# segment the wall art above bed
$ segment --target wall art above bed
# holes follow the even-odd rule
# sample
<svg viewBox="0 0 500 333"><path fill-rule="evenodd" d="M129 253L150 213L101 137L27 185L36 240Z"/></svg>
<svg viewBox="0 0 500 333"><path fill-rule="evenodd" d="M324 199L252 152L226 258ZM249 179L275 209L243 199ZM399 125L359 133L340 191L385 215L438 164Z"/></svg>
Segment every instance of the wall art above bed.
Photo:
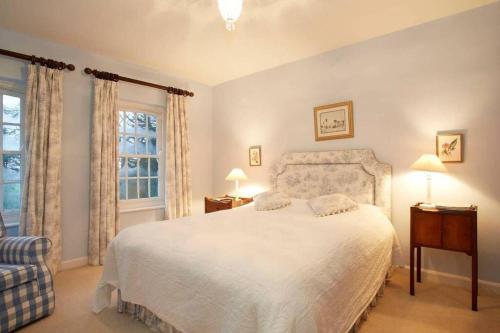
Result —
<svg viewBox="0 0 500 333"><path fill-rule="evenodd" d="M258 146L250 146L249 149L249 165L252 166L260 166L262 165L261 156L261 147L260 145Z"/></svg>
<svg viewBox="0 0 500 333"><path fill-rule="evenodd" d="M354 135L353 112L353 105L352 101L347 101L338 103L315 107L314 112L315 140L318 141L346 138L352 138Z"/></svg>

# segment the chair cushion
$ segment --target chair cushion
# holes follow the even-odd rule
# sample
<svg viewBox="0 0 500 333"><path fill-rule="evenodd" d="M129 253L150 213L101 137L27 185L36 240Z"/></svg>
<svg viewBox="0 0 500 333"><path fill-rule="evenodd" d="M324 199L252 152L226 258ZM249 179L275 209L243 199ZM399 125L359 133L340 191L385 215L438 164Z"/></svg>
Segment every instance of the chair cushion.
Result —
<svg viewBox="0 0 500 333"><path fill-rule="evenodd" d="M22 284L36 279L37 275L37 267L34 265L12 265L0 264L0 292Z"/></svg>
<svg viewBox="0 0 500 333"><path fill-rule="evenodd" d="M11 288L0 292L0 312L5 311L10 308L23 303L40 295L38 284L37 280L33 280L28 282Z"/></svg>

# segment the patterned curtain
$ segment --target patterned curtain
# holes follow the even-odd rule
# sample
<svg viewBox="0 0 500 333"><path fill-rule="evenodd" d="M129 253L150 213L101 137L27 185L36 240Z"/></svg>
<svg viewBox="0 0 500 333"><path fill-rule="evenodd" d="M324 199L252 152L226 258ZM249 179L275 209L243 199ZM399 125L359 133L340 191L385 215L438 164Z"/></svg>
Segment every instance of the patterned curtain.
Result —
<svg viewBox="0 0 500 333"><path fill-rule="evenodd" d="M191 215L192 196L191 179L190 148L189 144L185 100L184 96L173 94L168 94L168 99L166 128L167 138L166 149L167 155L165 189L166 187L166 208L165 215L167 219L174 219L180 217Z"/></svg>
<svg viewBox="0 0 500 333"><path fill-rule="evenodd" d="M92 123L91 146L91 191L90 195L91 203L88 247L89 265L102 265L107 246L119 230L118 165L118 83L113 81L99 79L95 78L94 83L94 97Z"/></svg>
<svg viewBox="0 0 500 333"><path fill-rule="evenodd" d="M46 260L50 270L54 275L59 267L62 249L60 219L61 221L60 192L61 164L61 141L63 106L63 70L54 69L43 66L29 65L27 83L25 111L25 146L26 152L22 201L19 231L21 235L36 236L43 236L49 238L52 243L52 249Z"/></svg>

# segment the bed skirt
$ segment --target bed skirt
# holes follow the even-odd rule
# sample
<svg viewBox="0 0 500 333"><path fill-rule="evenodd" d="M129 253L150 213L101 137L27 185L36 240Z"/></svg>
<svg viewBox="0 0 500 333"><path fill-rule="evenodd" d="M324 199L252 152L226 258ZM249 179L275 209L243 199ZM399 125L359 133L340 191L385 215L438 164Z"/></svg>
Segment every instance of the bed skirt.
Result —
<svg viewBox="0 0 500 333"><path fill-rule="evenodd" d="M134 319L142 322L154 332L165 333L183 333L171 325L163 321L152 312L143 306L128 302L122 300L120 290L118 290L117 305L117 309L119 313L125 313L131 315ZM372 308L376 306L378 298L382 296L387 282L392 274L392 266L387 273L386 277L380 286L377 292L373 297L371 301L358 317L350 329L347 333L356 333L363 321L367 320L369 312Z"/></svg>

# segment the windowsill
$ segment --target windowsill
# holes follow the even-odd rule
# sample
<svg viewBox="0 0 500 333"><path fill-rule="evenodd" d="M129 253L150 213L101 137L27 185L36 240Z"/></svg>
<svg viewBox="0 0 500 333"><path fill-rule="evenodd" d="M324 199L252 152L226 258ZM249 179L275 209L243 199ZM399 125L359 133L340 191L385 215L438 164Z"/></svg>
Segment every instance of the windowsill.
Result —
<svg viewBox="0 0 500 333"><path fill-rule="evenodd" d="M156 206L138 207L131 207L121 208L120 210L120 214L123 213L127 213L143 211L151 210L164 209L165 207L165 205L154 205Z"/></svg>

